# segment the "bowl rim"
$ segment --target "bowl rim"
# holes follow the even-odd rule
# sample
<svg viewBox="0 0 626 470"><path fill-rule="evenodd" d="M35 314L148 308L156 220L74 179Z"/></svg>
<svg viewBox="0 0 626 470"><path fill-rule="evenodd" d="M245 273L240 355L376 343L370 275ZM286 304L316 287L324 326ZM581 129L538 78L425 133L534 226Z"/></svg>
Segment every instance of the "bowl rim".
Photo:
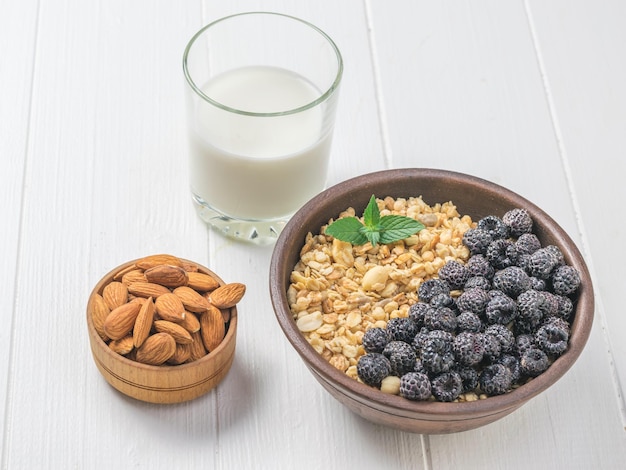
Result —
<svg viewBox="0 0 626 470"><path fill-rule="evenodd" d="M543 210L517 193L490 181L474 176L453 171L428 168L398 168L359 175L332 186L315 196L297 211L284 228L275 245L270 264L269 283L271 299L276 318L286 337L311 371L351 396L352 399L387 412L405 416L419 414L431 416L460 416L485 415L497 410L516 408L556 383L571 367L580 355L589 337L594 315L594 294L588 269L580 251L566 232ZM535 226L544 227L559 241L559 246L567 246L566 262L579 270L583 281L576 300L576 314L571 326L570 344L568 350L554 361L546 372L505 394L469 402L412 401L397 395L391 395L359 382L334 367L315 351L298 329L292 317L286 297L288 278L281 278L281 272L287 268L290 250L299 249L304 245L304 238L296 240L295 236L301 232L309 213L315 208L322 211L338 198L348 197L354 190L355 186L374 187L391 179L406 178L412 179L418 177L465 184L488 191L506 199L514 207L524 207L531 212ZM327 219L334 218L339 214L328 214ZM358 209L353 200L349 205ZM363 208L368 201L361 201Z"/></svg>
<svg viewBox="0 0 626 470"><path fill-rule="evenodd" d="M212 362L219 353L228 347L228 343L235 338L238 320L237 319L237 306L230 307L230 317L226 334L218 347L208 353L198 360L176 365L171 364L157 365L146 364L132 360L112 350L100 336L95 329L89 306L89 301L95 293L101 294L103 287L119 272L145 258L141 257L121 264L111 270L106 274L100 278L88 296L86 311L88 333L92 340L96 342L98 348L115 361L119 361L123 364L157 374L165 374L174 371L178 373L183 373L188 369L195 369L202 366L205 362ZM219 276L209 269L199 263L180 257L176 257L180 260L197 266L198 270L215 278L222 287L225 283ZM194 384L184 386L188 388L194 385ZM166 386L160 390L167 390ZM198 382L204 382L204 379Z"/></svg>

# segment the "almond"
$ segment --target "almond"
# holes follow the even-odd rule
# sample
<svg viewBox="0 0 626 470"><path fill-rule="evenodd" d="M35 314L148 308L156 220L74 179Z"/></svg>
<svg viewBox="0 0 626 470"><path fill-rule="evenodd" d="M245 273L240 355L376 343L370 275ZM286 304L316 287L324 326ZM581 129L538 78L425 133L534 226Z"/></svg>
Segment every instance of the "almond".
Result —
<svg viewBox="0 0 626 470"><path fill-rule="evenodd" d="M183 321L179 323L181 326L191 333L196 332L200 330L200 324L198 318L194 313L187 311L185 317Z"/></svg>
<svg viewBox="0 0 626 470"><path fill-rule="evenodd" d="M187 285L194 290L204 292L213 290L219 287L219 282L214 278L210 275L198 272L189 272L188 275L188 281Z"/></svg>
<svg viewBox="0 0 626 470"><path fill-rule="evenodd" d="M121 339L131 331L141 308L141 304L137 303L127 303L112 310L104 321L104 330L107 336L113 340Z"/></svg>
<svg viewBox="0 0 626 470"><path fill-rule="evenodd" d="M244 295L247 287L241 283L230 283L213 290L209 296L209 302L216 307L220 309L230 308L237 304L241 300Z"/></svg>
<svg viewBox="0 0 626 470"><path fill-rule="evenodd" d="M230 322L231 314L231 309L229 308L224 308L220 309L221 312L223 317L224 323L228 323L229 320ZM211 292L207 292L203 294L203 297L209 300L209 299Z"/></svg>
<svg viewBox="0 0 626 470"><path fill-rule="evenodd" d="M185 260L181 260L182 262L182 266L185 270L187 272L198 272L198 265L192 262L190 262Z"/></svg>
<svg viewBox="0 0 626 470"><path fill-rule="evenodd" d="M118 272L114 274L113 279L115 281L121 281L126 273L137 269L135 264L132 264L118 271Z"/></svg>
<svg viewBox="0 0 626 470"><path fill-rule="evenodd" d="M225 325L223 321L222 315L219 309L211 305L209 309L208 309L200 315L200 321L201 327L200 331L205 348L210 352L217 348L222 341L225 335Z"/></svg>
<svg viewBox="0 0 626 470"><path fill-rule="evenodd" d="M187 285L188 279L188 274L182 267L170 265L159 265L148 269L144 273L145 277L148 282L153 283L172 288Z"/></svg>
<svg viewBox="0 0 626 470"><path fill-rule="evenodd" d="M209 302L200 294L196 291L189 287L185 286L181 286L173 290L173 294L177 296L182 302L185 308L190 311L199 313L205 311L209 306Z"/></svg>
<svg viewBox="0 0 626 470"><path fill-rule="evenodd" d="M177 323L182 322L186 317L185 307L177 295L170 292L159 296L155 302L155 309L161 319Z"/></svg>
<svg viewBox="0 0 626 470"><path fill-rule="evenodd" d="M140 347L150 334L153 322L155 309L154 303L151 296L143 304L136 319L133 330L133 342L135 347Z"/></svg>
<svg viewBox="0 0 626 470"><path fill-rule="evenodd" d="M231 317L231 309L229 308L227 309L220 309L220 311L222 315L224 323L228 323L230 321Z"/></svg>
<svg viewBox="0 0 626 470"><path fill-rule="evenodd" d="M137 349L135 348L133 348L130 352L125 355L126 358L133 361L136 361L136 353Z"/></svg>
<svg viewBox="0 0 626 470"><path fill-rule="evenodd" d="M125 273L122 277L121 282L127 286L128 286L136 282L147 282L145 275L143 270L138 269L134 269Z"/></svg>
<svg viewBox="0 0 626 470"><path fill-rule="evenodd" d="M191 333L192 338L193 342L189 345L190 347L190 355L189 362L197 360L205 356L207 353L206 349L204 345L200 331Z"/></svg>
<svg viewBox="0 0 626 470"><path fill-rule="evenodd" d="M99 336L105 341L108 341L109 339L104 330L104 324L105 320L110 313L110 309L104 299L100 294L94 293L91 297L89 301L88 309L90 313L94 327Z"/></svg>
<svg viewBox="0 0 626 470"><path fill-rule="evenodd" d="M113 281L106 285L103 289L102 295L109 308L112 310L128 302L128 291L127 286L118 281Z"/></svg>
<svg viewBox="0 0 626 470"><path fill-rule="evenodd" d="M136 267L141 268L139 269L147 270L153 267L164 264L183 267L183 262L179 258L172 255L166 254L158 254L145 257L135 262Z"/></svg>
<svg viewBox="0 0 626 470"><path fill-rule="evenodd" d="M154 327L157 332L162 333L166 333L172 336L177 344L189 344L193 341L190 333L185 329L181 326L175 323L169 321L163 320L155 320L154 323Z"/></svg>
<svg viewBox="0 0 626 470"><path fill-rule="evenodd" d="M176 350L176 343L173 337L166 333L156 333L156 334L149 336L142 345L136 352L136 361L152 365L161 365L173 356Z"/></svg>
<svg viewBox="0 0 626 470"><path fill-rule="evenodd" d="M88 314L96 332L112 351L134 361L155 365L169 364L174 366L199 360L217 348L224 339L231 317L232 307L239 302L245 293L245 284L234 283L221 286L217 276L194 263L168 254L148 256L117 270L100 291L89 298Z"/></svg>
<svg viewBox="0 0 626 470"><path fill-rule="evenodd" d="M109 344L110 349L115 352L121 355L127 355L134 349L133 338L130 334L120 339L111 341Z"/></svg>
<svg viewBox="0 0 626 470"><path fill-rule="evenodd" d="M156 299L161 295L166 294L172 292L166 287L158 284L146 282L132 282L128 287L128 292L139 297L146 297L144 298L152 297Z"/></svg>
<svg viewBox="0 0 626 470"><path fill-rule="evenodd" d="M170 364L177 365L182 364L189 360L191 355L191 348L190 344L186 344L176 343L176 349L174 355L166 361Z"/></svg>

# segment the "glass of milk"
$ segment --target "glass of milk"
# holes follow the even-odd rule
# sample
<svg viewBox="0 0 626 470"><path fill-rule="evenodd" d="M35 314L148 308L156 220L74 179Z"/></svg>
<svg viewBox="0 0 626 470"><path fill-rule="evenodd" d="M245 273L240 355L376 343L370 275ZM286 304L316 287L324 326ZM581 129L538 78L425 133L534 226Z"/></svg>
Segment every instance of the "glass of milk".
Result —
<svg viewBox="0 0 626 470"><path fill-rule="evenodd" d="M325 188L338 95L343 69L342 56L332 39L317 27L300 19L278 13L254 12L234 15L220 19L204 27L189 42L184 52L183 63L186 85L190 154L190 184L193 202L200 218L227 236L259 244L273 243L291 215L307 201Z"/></svg>

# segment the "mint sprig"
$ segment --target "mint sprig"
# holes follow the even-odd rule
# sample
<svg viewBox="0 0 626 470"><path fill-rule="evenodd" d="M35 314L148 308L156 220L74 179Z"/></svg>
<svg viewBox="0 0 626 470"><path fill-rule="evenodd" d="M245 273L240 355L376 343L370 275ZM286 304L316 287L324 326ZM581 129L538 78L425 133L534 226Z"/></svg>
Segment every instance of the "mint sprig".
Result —
<svg viewBox="0 0 626 470"><path fill-rule="evenodd" d="M392 215L380 216L380 212L374 195L372 195L368 204L363 213L363 224L357 217L345 217L337 220L331 224L326 228L325 233L343 241L351 243L353 245L363 245L369 241L374 247L378 244L388 244L408 237L422 230L424 226L421 222L409 217L397 215Z"/></svg>

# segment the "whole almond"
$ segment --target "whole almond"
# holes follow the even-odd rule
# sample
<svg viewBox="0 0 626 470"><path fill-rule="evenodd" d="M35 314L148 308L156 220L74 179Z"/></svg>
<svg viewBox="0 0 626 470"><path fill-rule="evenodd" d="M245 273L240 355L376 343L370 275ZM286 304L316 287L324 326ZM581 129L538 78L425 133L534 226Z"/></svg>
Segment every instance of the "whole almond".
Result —
<svg viewBox="0 0 626 470"><path fill-rule="evenodd" d="M176 348L176 343L173 337L166 333L156 333L156 334L149 336L142 345L136 352L136 361L152 365L161 365L174 355Z"/></svg>
<svg viewBox="0 0 626 470"><path fill-rule="evenodd" d="M192 333L200 330L200 325L197 315L192 312L187 311L184 319L182 322L178 323L189 332Z"/></svg>
<svg viewBox="0 0 626 470"><path fill-rule="evenodd" d="M115 281L121 281L126 273L137 269L136 264L132 264L128 266L119 270L118 272L114 274L113 279Z"/></svg>
<svg viewBox="0 0 626 470"><path fill-rule="evenodd" d="M179 258L172 255L166 254L158 254L145 257L135 262L136 267L141 268L139 269L147 270L153 267L164 264L169 265L178 266L183 267L183 262Z"/></svg>
<svg viewBox="0 0 626 470"><path fill-rule="evenodd" d="M155 320L154 323L154 327L157 332L170 334L178 344L189 344L193 341L190 333L185 329L181 326L173 322L168 321L164 320Z"/></svg>
<svg viewBox="0 0 626 470"><path fill-rule="evenodd" d="M167 360L167 363L174 365L182 364L189 360L191 356L191 344L186 344L176 343L176 349L174 355Z"/></svg>
<svg viewBox="0 0 626 470"><path fill-rule="evenodd" d="M155 309L161 319L177 323L182 322L185 318L186 314L185 307L179 297L173 293L170 292L159 296L155 302Z"/></svg>
<svg viewBox="0 0 626 470"><path fill-rule="evenodd" d="M128 287L128 292L139 297L146 297L144 298L152 297L156 299L161 295L166 294L172 292L166 287L158 284L146 282L132 282Z"/></svg>
<svg viewBox="0 0 626 470"><path fill-rule="evenodd" d="M198 272L198 265L192 262L184 260L181 260L182 264L182 266L188 273L191 272Z"/></svg>
<svg viewBox="0 0 626 470"><path fill-rule="evenodd" d="M102 295L109 308L112 310L128 302L128 291L127 286L122 283L118 281L112 281L104 287Z"/></svg>
<svg viewBox="0 0 626 470"><path fill-rule="evenodd" d="M206 348L205 348L200 331L191 333L192 338L193 342L189 345L190 347L190 357L188 361L189 362L201 359L203 357L207 354Z"/></svg>
<svg viewBox="0 0 626 470"><path fill-rule="evenodd" d="M224 323L228 323L230 321L231 317L231 308L227 308L225 309L220 309Z"/></svg>
<svg viewBox="0 0 626 470"><path fill-rule="evenodd" d="M237 304L245 294L246 288L245 284L239 283L229 283L218 288L211 292L209 296L209 302L216 307L220 309L230 308Z"/></svg>
<svg viewBox="0 0 626 470"><path fill-rule="evenodd" d="M136 282L147 282L145 275L143 270L139 269L134 269L125 273L120 281L127 286L128 286Z"/></svg>
<svg viewBox="0 0 626 470"><path fill-rule="evenodd" d="M193 289L184 285L173 290L173 294L177 296L182 302L185 308L190 311L199 313L205 311L209 306L209 302L203 296Z"/></svg>
<svg viewBox="0 0 626 470"><path fill-rule="evenodd" d="M143 304L136 319L133 330L133 343L136 348L140 347L150 334L154 318L155 306L151 296Z"/></svg>
<svg viewBox="0 0 626 470"><path fill-rule="evenodd" d="M133 361L136 361L136 353L137 349L135 348L133 348L130 352L125 355L126 358Z"/></svg>
<svg viewBox="0 0 626 470"><path fill-rule="evenodd" d="M157 284L171 288L187 285L188 279L188 274L182 267L170 265L159 265L148 269L144 273L145 277L148 282Z"/></svg>
<svg viewBox="0 0 626 470"><path fill-rule="evenodd" d="M219 346L225 335L225 325L223 321L222 315L219 309L211 305L209 309L208 309L200 315L200 321L201 327L200 331L204 345L209 353Z"/></svg>
<svg viewBox="0 0 626 470"><path fill-rule="evenodd" d="M231 315L231 308L221 308L220 311L221 311L224 322L224 323L228 323L230 321ZM211 291L203 293L203 297L205 297L208 301L211 293Z"/></svg>
<svg viewBox="0 0 626 470"><path fill-rule="evenodd" d="M219 283L216 279L209 275L204 273L198 272L189 272L188 275L188 281L187 286L197 291L205 292L207 291L211 291L219 287Z"/></svg>
<svg viewBox="0 0 626 470"><path fill-rule="evenodd" d="M138 303L127 303L112 310L104 321L104 330L107 336L113 340L120 339L130 333L135 323L137 317L142 306Z"/></svg>
<svg viewBox="0 0 626 470"><path fill-rule="evenodd" d="M129 294L129 303L138 303L143 306L144 304L148 299L143 297L137 297L132 294Z"/></svg>
<svg viewBox="0 0 626 470"><path fill-rule="evenodd" d="M122 355L127 355L133 350L134 346L133 341L133 336L127 335L120 339L111 341L109 344L110 349L115 352Z"/></svg>
<svg viewBox="0 0 626 470"><path fill-rule="evenodd" d="M110 314L110 309L101 295L97 293L94 293L89 300L89 304L88 306L94 327L99 336L106 342L110 339L104 330L104 324L106 317Z"/></svg>

